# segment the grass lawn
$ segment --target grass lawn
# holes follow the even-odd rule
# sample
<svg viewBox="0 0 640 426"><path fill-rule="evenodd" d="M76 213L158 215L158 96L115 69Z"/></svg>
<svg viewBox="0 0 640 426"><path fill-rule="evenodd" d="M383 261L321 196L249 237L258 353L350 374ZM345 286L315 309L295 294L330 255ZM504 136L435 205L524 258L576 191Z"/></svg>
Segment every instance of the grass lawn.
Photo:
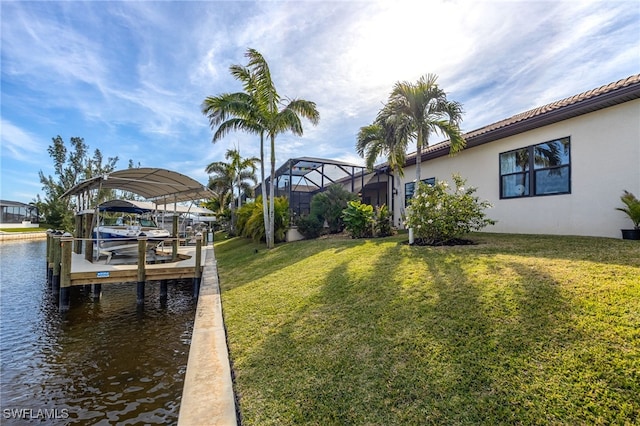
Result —
<svg viewBox="0 0 640 426"><path fill-rule="evenodd" d="M243 425L332 424L366 425L421 424L640 424L640 242L601 238L473 234L476 245L452 247L413 247L406 245L407 235L367 240L331 239L295 242L268 250L245 239L216 239L215 248L222 290L223 308Z"/></svg>
<svg viewBox="0 0 640 426"><path fill-rule="evenodd" d="M40 225L39 227L19 228L0 228L0 231L10 233L16 233L35 232L43 232L50 228L46 225Z"/></svg>

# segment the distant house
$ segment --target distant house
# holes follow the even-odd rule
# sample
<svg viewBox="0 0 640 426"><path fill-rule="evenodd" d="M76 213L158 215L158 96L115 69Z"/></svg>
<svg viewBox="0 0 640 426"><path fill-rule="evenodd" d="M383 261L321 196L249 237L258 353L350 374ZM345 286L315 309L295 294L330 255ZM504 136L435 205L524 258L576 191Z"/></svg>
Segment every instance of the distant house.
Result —
<svg viewBox="0 0 640 426"><path fill-rule="evenodd" d="M458 173L467 179L467 184L478 188L477 196L492 203L493 208L487 211L489 217L499 222L485 230L492 232L620 237L620 229L632 227L628 218L614 208L621 206L620 197L625 189L640 196L640 73L616 82L531 110L481 128L466 134L467 148L455 156L449 156L449 145L447 141L428 147L421 157L421 173L424 180L451 180L452 173ZM399 192L393 199L395 224L399 225L402 212L413 191L415 175L415 155L408 156L404 171L404 178L400 178ZM390 181L381 196L384 201L392 187ZM389 176L379 168L377 179ZM376 195L374 191L366 201L371 202ZM370 175L368 182L375 182L375 175ZM366 185L363 194L368 194Z"/></svg>
<svg viewBox="0 0 640 426"><path fill-rule="evenodd" d="M12 201L0 200L0 228L20 228L39 227L39 215L37 207L27 204Z"/></svg>

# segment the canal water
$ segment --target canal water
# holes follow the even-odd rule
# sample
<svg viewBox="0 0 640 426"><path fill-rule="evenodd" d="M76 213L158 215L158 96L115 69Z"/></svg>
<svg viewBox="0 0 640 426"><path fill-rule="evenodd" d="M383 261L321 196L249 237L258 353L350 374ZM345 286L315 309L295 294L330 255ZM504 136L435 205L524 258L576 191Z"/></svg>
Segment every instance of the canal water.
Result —
<svg viewBox="0 0 640 426"><path fill-rule="evenodd" d="M144 308L137 307L135 283L102 285L102 298L96 302L80 288L73 288L70 312L59 314L57 304L47 286L45 261L46 241L0 242L0 424L74 424L91 425L176 424L177 420L195 314L196 302L192 299L192 282L169 282L167 301L160 301L158 282L147 283Z"/></svg>

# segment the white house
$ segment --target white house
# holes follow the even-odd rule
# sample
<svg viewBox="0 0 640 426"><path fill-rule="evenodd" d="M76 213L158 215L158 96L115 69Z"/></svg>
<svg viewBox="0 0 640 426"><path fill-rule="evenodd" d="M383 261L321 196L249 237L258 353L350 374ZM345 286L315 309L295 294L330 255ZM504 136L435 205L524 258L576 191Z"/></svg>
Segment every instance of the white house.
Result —
<svg viewBox="0 0 640 426"><path fill-rule="evenodd" d="M451 180L452 173L458 173L467 180L467 184L478 188L477 195L492 204L493 208L487 211L489 217L498 221L484 230L493 232L621 237L620 229L633 227L630 220L614 208L621 207L620 197L625 189L640 197L640 74L522 113L465 134L467 147L456 156L449 156L448 140L429 147L422 152L421 179ZM394 218L397 226L407 199L411 194L415 177L415 154L408 157L401 180L393 201ZM373 203L372 195L365 186L363 193L366 202ZM385 201L392 188L390 178L382 195Z"/></svg>

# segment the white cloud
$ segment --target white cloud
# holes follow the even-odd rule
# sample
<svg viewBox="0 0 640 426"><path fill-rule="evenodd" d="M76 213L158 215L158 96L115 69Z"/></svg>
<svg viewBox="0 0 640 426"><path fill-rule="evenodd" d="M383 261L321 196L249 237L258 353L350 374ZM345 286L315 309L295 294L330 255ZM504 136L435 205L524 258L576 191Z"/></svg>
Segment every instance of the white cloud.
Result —
<svg viewBox="0 0 640 426"><path fill-rule="evenodd" d="M24 162L28 162L36 164L40 161L42 151L47 148L42 146L38 137L26 131L3 118L1 121L0 144L2 151L2 155L3 159L10 158Z"/></svg>

